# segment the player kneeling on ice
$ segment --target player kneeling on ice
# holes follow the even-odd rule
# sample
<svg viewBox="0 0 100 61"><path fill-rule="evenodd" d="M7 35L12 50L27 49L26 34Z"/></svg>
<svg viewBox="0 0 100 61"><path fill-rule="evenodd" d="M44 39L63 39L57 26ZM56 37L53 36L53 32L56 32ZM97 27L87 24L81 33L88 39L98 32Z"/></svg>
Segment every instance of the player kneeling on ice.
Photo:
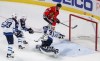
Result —
<svg viewBox="0 0 100 61"><path fill-rule="evenodd" d="M21 20L18 21L19 25L18 23L18 30L19 30L21 31L17 31L15 34L18 39L18 45L19 43L18 48L21 49L25 48L25 44L29 44L28 43L24 38L24 36L23 31L27 31L31 34L33 34L35 32L29 27L30 28L26 27L26 22L25 24L26 18L25 16L21 16L23 17L19 19Z"/></svg>
<svg viewBox="0 0 100 61"><path fill-rule="evenodd" d="M14 30L15 32L17 25L16 27L17 23L17 19L16 21L17 17L15 13L13 16L12 14L12 18L8 18L5 22L3 22L1 26L3 29L4 34L6 37L8 43L8 47L7 51L8 49L7 54L7 58L14 58L14 47L13 49L14 45L13 47L14 43L14 37L13 39Z"/></svg>
<svg viewBox="0 0 100 61"><path fill-rule="evenodd" d="M49 52L52 56L52 54L56 54L60 51L52 46L51 45L53 42L53 37L60 38L58 39L62 39L66 36L58 32L54 31L54 28L56 27L50 26L44 26L43 29L44 33L43 31L44 35L37 41L41 40L42 44L39 46L40 45L36 45L36 49L39 49L41 52L49 54Z"/></svg>

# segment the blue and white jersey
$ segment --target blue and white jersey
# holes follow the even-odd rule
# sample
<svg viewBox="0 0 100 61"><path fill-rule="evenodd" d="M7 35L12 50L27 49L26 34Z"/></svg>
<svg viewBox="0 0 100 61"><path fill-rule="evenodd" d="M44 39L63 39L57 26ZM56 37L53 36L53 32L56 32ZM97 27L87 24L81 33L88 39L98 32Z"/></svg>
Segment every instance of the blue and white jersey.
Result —
<svg viewBox="0 0 100 61"><path fill-rule="evenodd" d="M18 23L18 30L23 30L23 27L22 29L20 18L18 21L19 25Z"/></svg>
<svg viewBox="0 0 100 61"><path fill-rule="evenodd" d="M15 22L12 18L7 19L6 21L1 24L1 28L2 27L4 32L7 33L12 32L13 34L13 30L14 31L16 27Z"/></svg>
<svg viewBox="0 0 100 61"><path fill-rule="evenodd" d="M59 38L59 37L61 33L55 31L51 29L47 26L45 26L43 27L44 33L45 35L46 33L46 36L53 38L54 37Z"/></svg>
<svg viewBox="0 0 100 61"><path fill-rule="evenodd" d="M27 28L31 28L27 26L24 19L19 19L18 21L19 25L18 26L18 30L22 30L27 31L29 29Z"/></svg>

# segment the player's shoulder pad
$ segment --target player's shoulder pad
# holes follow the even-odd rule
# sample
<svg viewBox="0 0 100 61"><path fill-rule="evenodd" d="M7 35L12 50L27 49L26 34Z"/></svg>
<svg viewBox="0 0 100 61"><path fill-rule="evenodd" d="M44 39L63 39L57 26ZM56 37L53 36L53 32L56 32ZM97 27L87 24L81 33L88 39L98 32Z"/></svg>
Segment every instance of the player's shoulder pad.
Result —
<svg viewBox="0 0 100 61"><path fill-rule="evenodd" d="M8 22L13 22L13 19L11 18L9 18L5 20Z"/></svg>

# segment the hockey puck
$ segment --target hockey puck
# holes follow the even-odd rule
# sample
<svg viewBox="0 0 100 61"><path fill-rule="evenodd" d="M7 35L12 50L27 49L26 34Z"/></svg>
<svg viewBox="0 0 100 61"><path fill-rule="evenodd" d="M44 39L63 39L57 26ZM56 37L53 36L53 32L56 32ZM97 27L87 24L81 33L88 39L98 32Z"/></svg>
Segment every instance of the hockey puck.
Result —
<svg viewBox="0 0 100 61"><path fill-rule="evenodd" d="M33 41L37 42L39 41L35 40Z"/></svg>
<svg viewBox="0 0 100 61"><path fill-rule="evenodd" d="M79 49L78 49L79 51L81 50Z"/></svg>

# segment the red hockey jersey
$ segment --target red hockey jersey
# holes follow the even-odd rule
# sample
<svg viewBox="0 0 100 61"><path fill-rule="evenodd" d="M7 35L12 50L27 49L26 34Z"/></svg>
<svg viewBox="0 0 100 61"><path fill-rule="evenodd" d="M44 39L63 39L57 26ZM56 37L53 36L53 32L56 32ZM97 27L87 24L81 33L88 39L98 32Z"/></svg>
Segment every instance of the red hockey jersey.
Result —
<svg viewBox="0 0 100 61"><path fill-rule="evenodd" d="M54 20L54 23L51 25L54 25L55 27L57 19L57 15L59 14L59 10L57 10L56 6L52 6L54 7L47 8L45 12L44 11L44 15L48 17L48 19L53 20Z"/></svg>

